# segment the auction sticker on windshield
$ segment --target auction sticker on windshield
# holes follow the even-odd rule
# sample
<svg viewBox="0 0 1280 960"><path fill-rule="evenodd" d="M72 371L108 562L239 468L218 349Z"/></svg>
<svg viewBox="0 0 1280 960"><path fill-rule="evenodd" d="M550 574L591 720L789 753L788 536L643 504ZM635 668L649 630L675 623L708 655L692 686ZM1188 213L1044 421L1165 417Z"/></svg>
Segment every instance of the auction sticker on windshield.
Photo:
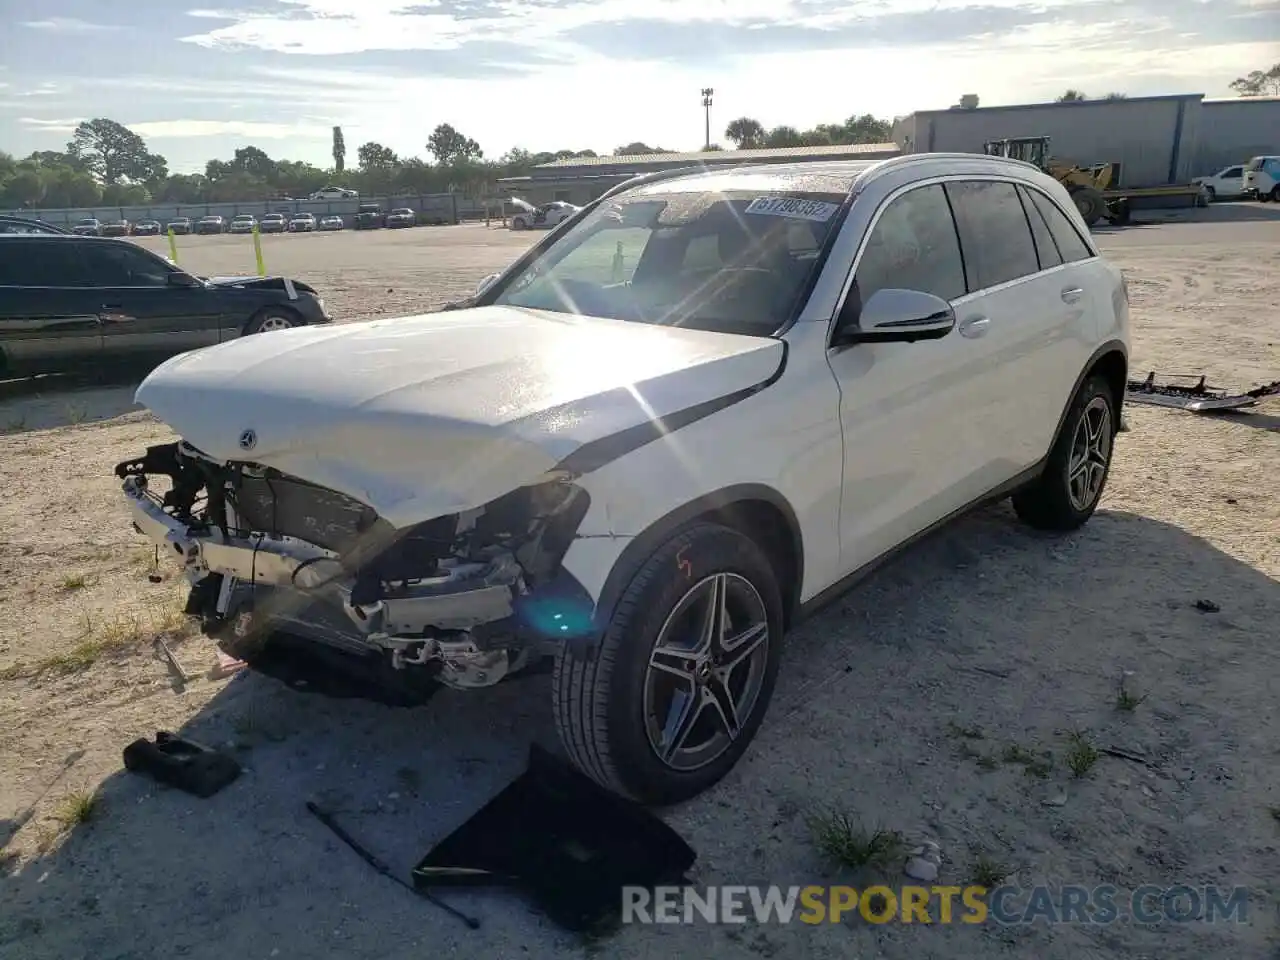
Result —
<svg viewBox="0 0 1280 960"><path fill-rule="evenodd" d="M839 208L837 204L828 202L784 197L757 197L749 203L744 212L750 214L778 216L820 222L828 221Z"/></svg>

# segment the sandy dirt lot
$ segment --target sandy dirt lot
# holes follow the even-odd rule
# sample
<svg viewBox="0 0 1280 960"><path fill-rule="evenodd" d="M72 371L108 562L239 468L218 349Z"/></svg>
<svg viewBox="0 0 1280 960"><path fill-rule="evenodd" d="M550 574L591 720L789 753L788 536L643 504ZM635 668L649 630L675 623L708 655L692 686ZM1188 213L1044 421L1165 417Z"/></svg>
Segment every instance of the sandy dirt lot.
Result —
<svg viewBox="0 0 1280 960"><path fill-rule="evenodd" d="M553 744L546 679L534 676L475 696L446 692L413 711L304 694L257 675L179 683L151 644L161 634L192 674L212 665L213 645L185 633L174 569L159 567L126 522L111 467L170 434L131 402L131 385L78 391L47 381L6 387L0 411L0 709L0 956L17 958L394 957L934 958L1035 956L1042 959L1280 957L1277 904L1280 863L1280 401L1222 420L1132 405L1103 507L1084 531L1061 539L1035 536L1019 526L1004 503L961 521L881 572L793 635L769 718L742 765L709 794L663 815L698 850L697 884L903 882L900 859L878 872L849 874L819 855L806 821L834 809L865 825L938 841L945 885L1000 873L1016 885L1113 884L1124 892L1145 885L1248 886L1246 923L1013 925L868 924L629 927L602 944L562 934L511 893L453 895L484 924L473 932L375 874L304 812L307 798L322 797L362 839L401 872L521 770L530 738ZM1235 204L1160 223L1099 231L1104 250L1125 268L1133 298L1135 371L1199 372L1242 389L1280 376L1280 210ZM528 237L468 225L378 234L265 237L267 268L316 283L342 320L420 311L465 294L529 243ZM157 787L120 769L123 745L163 728L236 749L249 773L207 802ZM252 273L248 240L180 237L180 262L201 274Z"/></svg>

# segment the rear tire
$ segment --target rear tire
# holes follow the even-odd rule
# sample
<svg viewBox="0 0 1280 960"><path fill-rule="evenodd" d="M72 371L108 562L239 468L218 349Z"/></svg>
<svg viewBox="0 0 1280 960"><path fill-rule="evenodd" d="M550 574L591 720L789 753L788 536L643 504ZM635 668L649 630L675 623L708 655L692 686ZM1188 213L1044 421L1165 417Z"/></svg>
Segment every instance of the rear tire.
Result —
<svg viewBox="0 0 1280 960"><path fill-rule="evenodd" d="M1103 493L1109 472L1118 422L1118 414L1110 385L1100 375L1088 377L1073 399L1061 432L1051 451L1041 476L1031 485L1012 495L1012 505L1019 518L1033 528L1064 532L1079 528L1092 516Z"/></svg>
<svg viewBox="0 0 1280 960"><path fill-rule="evenodd" d="M781 595L771 564L756 543L736 530L700 522L682 531L657 550L634 576L619 601L597 649L589 657L565 651L556 658L552 680L554 716L559 736L571 761L603 787L645 803L668 804L694 797L721 779L736 765L758 730L768 706L780 662L783 626ZM703 618L711 608L720 614L714 622ZM695 638L718 638L704 648ZM704 630L711 622L721 625L719 631Z"/></svg>
<svg viewBox="0 0 1280 960"><path fill-rule="evenodd" d="M1107 212L1106 201L1100 192L1092 188L1086 187L1080 187L1071 192L1071 197L1087 226L1091 227L1099 221Z"/></svg>
<svg viewBox="0 0 1280 960"><path fill-rule="evenodd" d="M1273 202L1280 202L1280 185L1275 185L1269 193L1269 199Z"/></svg>

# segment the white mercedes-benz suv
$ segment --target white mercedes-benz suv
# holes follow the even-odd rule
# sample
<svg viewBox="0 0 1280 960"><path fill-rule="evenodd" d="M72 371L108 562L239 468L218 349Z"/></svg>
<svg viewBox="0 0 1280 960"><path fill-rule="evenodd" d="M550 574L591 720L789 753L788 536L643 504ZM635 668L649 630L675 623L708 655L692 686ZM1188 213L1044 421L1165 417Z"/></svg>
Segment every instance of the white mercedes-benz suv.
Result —
<svg viewBox="0 0 1280 960"><path fill-rule="evenodd" d="M182 437L117 467L134 524L186 567L192 614L232 652L251 660L281 636L432 687L483 688L550 656L555 717L567 755L601 784L649 803L673 802L705 790L740 759L766 714L787 629L885 558L971 506L1009 495L1019 517L1038 529L1071 530L1089 519L1105 486L1127 378L1128 303L1121 271L1101 258L1063 186L1029 165L989 156L926 154L875 162L826 162L667 172L627 182L588 206L464 302L430 315L282 331L190 352L156 368L136 397Z"/></svg>

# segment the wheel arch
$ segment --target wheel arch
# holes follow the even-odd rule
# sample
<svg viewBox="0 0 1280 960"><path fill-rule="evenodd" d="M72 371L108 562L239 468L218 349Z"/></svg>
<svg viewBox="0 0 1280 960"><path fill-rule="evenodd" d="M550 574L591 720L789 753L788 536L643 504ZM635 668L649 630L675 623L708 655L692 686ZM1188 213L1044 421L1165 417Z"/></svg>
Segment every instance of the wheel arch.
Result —
<svg viewBox="0 0 1280 960"><path fill-rule="evenodd" d="M243 324L241 332L242 336L248 336L252 326L263 314L274 311L281 312L292 316L301 327L307 325L306 318L296 309L287 303L267 303L255 310Z"/></svg>
<svg viewBox="0 0 1280 960"><path fill-rule="evenodd" d="M783 601L784 623L789 626L797 616L804 573L803 537L798 519L789 501L775 489L764 484L749 483L730 486L698 497L667 513L632 539L609 571L596 604L597 615L601 623L607 622L634 575L654 552L683 529L697 522L717 523L735 530L753 540L764 552L775 572Z"/></svg>
<svg viewBox="0 0 1280 960"><path fill-rule="evenodd" d="M1053 450L1059 440L1072 404L1081 387L1088 378L1096 374L1102 375L1112 390L1116 416L1118 421L1122 413L1127 381L1128 362L1126 345L1121 340L1110 340L1096 349L1078 376L1064 404L1049 450Z"/></svg>

